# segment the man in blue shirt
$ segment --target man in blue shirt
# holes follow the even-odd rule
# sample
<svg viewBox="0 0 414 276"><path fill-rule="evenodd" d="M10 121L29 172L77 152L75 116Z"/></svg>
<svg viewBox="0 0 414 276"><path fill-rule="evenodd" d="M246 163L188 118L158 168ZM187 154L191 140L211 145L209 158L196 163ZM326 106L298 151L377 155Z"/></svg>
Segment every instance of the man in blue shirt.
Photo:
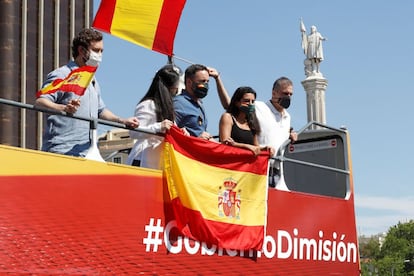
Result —
<svg viewBox="0 0 414 276"><path fill-rule="evenodd" d="M209 78L212 77L216 80L216 85L220 100L224 108L227 108L228 104L230 101L228 94L221 80L220 75L216 69L207 67L199 64L195 64L188 67L185 72L185 88L182 93L174 97L175 120L179 128L186 128L190 135L204 139L209 140L213 137L207 131L207 117L203 106L202 99L207 95L209 86Z"/></svg>
<svg viewBox="0 0 414 276"><path fill-rule="evenodd" d="M124 119L120 118L107 109L101 97L100 87L96 79L93 79L87 88L83 96L79 96L72 92L58 91L51 94L43 94L35 101L35 106L68 113L84 117L99 118L124 124L129 127L134 128L138 127L139 123L135 117ZM49 115L47 119L47 124L44 132L42 150L57 153L75 156L85 156L90 146L90 135L89 122L74 119L67 117L56 115ZM102 60L103 44L103 35L98 31L90 28L82 30L73 40L72 47L72 53L74 60L48 74L47 78L43 85L43 87L57 79L65 79L73 70L85 65L93 66L97 67Z"/></svg>

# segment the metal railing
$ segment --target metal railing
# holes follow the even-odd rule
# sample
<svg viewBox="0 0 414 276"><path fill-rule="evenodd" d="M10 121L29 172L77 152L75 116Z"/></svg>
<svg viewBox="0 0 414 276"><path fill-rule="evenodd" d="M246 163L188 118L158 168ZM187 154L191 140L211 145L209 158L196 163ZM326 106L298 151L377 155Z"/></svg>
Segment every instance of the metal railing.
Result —
<svg viewBox="0 0 414 276"><path fill-rule="evenodd" d="M350 170L348 169L344 169L346 170L331 167L310 162L292 159L284 156L284 152L287 145L291 143L291 139L287 139L280 147L277 152L276 157L270 159L272 159L278 161L282 163L285 162L289 162L318 168L326 170L340 173L348 175L350 174ZM345 134L347 131L343 129L334 128L314 121L310 121L312 122L309 122L302 128L297 132L298 136L306 131L312 129L313 126L319 126L319 127L332 130L336 132L343 133ZM345 166L348 167L348 165Z"/></svg>
<svg viewBox="0 0 414 276"><path fill-rule="evenodd" d="M97 134L97 130L98 124L119 128L121 128L143 133L160 136L164 136L164 134L148 130L144 128L140 127L134 129L128 128L123 124L101 119L97 118L94 118L72 114L61 111L52 110L47 108L37 107L33 105L18 102L2 98L0 98L0 104L3 104L16 107L35 111L49 114L62 116L84 121L88 121L90 125L90 134L91 144L89 149L85 157L87 159L104 162L105 161L102 157L97 146L98 137Z"/></svg>
<svg viewBox="0 0 414 276"><path fill-rule="evenodd" d="M101 155L97 146L98 137L97 134L97 128L98 124L119 128L121 128L143 133L160 136L164 136L164 133L159 133L140 127L134 129L128 128L123 124L97 118L86 117L68 113L61 111L57 111L45 108L37 107L33 105L18 102L2 98L0 98L0 104L2 104L32 110L39 112L67 117L90 122L90 129L91 145L85 158L87 159L105 162ZM331 167L309 162L288 158L284 156L284 151L286 147L291 141L288 138L281 146L278 150L276 157L270 158L281 163L285 162L289 162L313 167L345 174L349 175L351 171ZM313 126L317 126L335 131L336 132L346 133L346 130L331 127L315 122L310 122L297 132L299 135L309 129Z"/></svg>

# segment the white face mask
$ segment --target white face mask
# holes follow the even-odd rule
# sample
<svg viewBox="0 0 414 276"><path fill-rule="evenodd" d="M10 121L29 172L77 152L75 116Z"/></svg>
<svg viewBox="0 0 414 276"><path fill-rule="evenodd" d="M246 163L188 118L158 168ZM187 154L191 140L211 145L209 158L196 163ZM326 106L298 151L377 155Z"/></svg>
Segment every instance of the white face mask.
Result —
<svg viewBox="0 0 414 276"><path fill-rule="evenodd" d="M100 63L102 60L102 53L98 53L94 51L90 50L89 53L89 57L87 61L86 60L86 65L96 67L98 67Z"/></svg>

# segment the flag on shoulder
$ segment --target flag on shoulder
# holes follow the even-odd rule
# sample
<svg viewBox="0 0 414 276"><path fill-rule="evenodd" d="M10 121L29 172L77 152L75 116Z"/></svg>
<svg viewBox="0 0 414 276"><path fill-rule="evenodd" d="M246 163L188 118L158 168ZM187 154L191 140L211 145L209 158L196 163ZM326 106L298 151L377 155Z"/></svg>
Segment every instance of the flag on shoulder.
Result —
<svg viewBox="0 0 414 276"><path fill-rule="evenodd" d="M52 82L41 89L35 94L37 98L44 94L49 94L54 93L58 91L68 92L72 92L80 96L82 96L93 78L96 71L98 67L88 66L83 66L76 69L71 71L71 72L66 78L62 79L56 79Z"/></svg>
<svg viewBox="0 0 414 276"><path fill-rule="evenodd" d="M92 26L97 29L152 50L171 56L173 53L173 47L176 31L186 0L154 0L150 1L146 0L102 0L93 22Z"/></svg>
<svg viewBox="0 0 414 276"><path fill-rule="evenodd" d="M179 128L174 127L166 134L164 156L164 170L167 181L171 202L178 228L183 234L193 239L223 248L229 249L246 250L252 249L261 250L263 245L267 215L267 185L268 153L263 151L259 156L255 157L251 151L223 144L212 142L189 136L184 136Z"/></svg>

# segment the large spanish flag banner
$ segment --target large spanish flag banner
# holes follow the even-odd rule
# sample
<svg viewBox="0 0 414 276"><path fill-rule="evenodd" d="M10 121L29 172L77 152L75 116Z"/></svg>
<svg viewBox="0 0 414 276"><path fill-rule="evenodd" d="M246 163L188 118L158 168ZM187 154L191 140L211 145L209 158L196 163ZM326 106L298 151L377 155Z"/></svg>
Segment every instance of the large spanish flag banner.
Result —
<svg viewBox="0 0 414 276"><path fill-rule="evenodd" d="M174 127L166 134L164 156L164 168L177 226L183 234L193 239L223 248L230 249L247 250L251 249L262 250L267 216L267 183L268 153L264 151L256 158L251 151L183 135L180 129Z"/></svg>
<svg viewBox="0 0 414 276"><path fill-rule="evenodd" d="M102 0L92 26L95 28L139 45L170 56L173 54L173 47L176 31L186 0Z"/></svg>
<svg viewBox="0 0 414 276"><path fill-rule="evenodd" d="M58 91L68 92L72 92L80 96L82 96L93 78L96 71L98 67L90 66L83 66L76 69L71 71L71 72L66 78L62 79L56 79L41 89L35 94L37 98L44 94L49 94L54 93Z"/></svg>

